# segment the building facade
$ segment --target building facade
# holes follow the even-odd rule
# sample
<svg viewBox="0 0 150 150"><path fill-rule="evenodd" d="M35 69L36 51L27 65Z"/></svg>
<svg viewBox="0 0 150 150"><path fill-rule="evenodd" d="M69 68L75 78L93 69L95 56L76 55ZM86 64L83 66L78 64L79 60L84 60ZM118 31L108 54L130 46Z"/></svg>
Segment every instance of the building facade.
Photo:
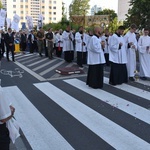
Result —
<svg viewBox="0 0 150 150"><path fill-rule="evenodd" d="M129 0L118 0L118 21L122 21L126 19L126 14L127 14L130 7L129 5L129 3L130 5Z"/></svg>
<svg viewBox="0 0 150 150"><path fill-rule="evenodd" d="M96 5L94 5L91 9L91 14L92 16L96 14L94 13L100 12L98 11L102 11L102 8Z"/></svg>
<svg viewBox="0 0 150 150"><path fill-rule="evenodd" d="M43 15L43 22L44 24L51 23L56 23L60 21L61 21L62 17L62 0L1 0L2 3L7 12L7 18L9 18L13 19L14 14L16 14L20 16L20 25L22 22L26 22L26 16L32 16L33 20L33 24L36 25L37 25L39 13Z"/></svg>

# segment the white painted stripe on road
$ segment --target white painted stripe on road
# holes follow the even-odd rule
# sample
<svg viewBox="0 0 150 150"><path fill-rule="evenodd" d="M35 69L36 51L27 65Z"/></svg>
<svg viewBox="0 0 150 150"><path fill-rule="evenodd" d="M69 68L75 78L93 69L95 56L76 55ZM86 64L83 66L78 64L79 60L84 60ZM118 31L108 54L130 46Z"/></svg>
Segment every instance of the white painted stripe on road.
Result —
<svg viewBox="0 0 150 150"><path fill-rule="evenodd" d="M113 107L115 107L135 117L136 118L137 118L149 124L150 124L150 111L142 107L135 104L124 99L119 97L112 94L99 89L96 90L91 88L86 85L86 83L77 79L70 79L68 80L63 80L67 83L87 93L105 102L109 104Z"/></svg>
<svg viewBox="0 0 150 150"><path fill-rule="evenodd" d="M36 108L25 96L16 86L12 86L14 87L8 87L4 88L5 93L12 101L12 103L16 109L15 113L15 117L18 122L19 123L24 134L31 146L33 150L73 150L73 148L48 121Z"/></svg>
<svg viewBox="0 0 150 150"><path fill-rule="evenodd" d="M142 98L144 98L150 101L150 92L146 91L142 89L137 88L126 84L120 84L122 85L112 86L116 88L127 92L133 94ZM104 82L105 84L109 84L109 78L104 77Z"/></svg>
<svg viewBox="0 0 150 150"><path fill-rule="evenodd" d="M55 59L48 61L48 62L37 67L32 70L35 71L36 71L52 63L58 60L56 59Z"/></svg>
<svg viewBox="0 0 150 150"><path fill-rule="evenodd" d="M134 149L139 150L143 149L145 150L149 150L150 144L141 139L118 125L95 111L77 100L64 92L51 84L47 82L45 83L33 84L51 99L61 107L74 117L92 131L116 149L119 150L132 150Z"/></svg>
<svg viewBox="0 0 150 150"><path fill-rule="evenodd" d="M36 78L41 81L46 81L46 79L40 76L36 73L31 70L20 63L19 62L15 62L15 64L22 68L22 69L26 71L30 74Z"/></svg>
<svg viewBox="0 0 150 150"><path fill-rule="evenodd" d="M35 55L29 55L31 56L21 58L17 58L17 61L22 61L29 60L35 57Z"/></svg>
<svg viewBox="0 0 150 150"><path fill-rule="evenodd" d="M64 61L62 61L58 63L47 69L40 73L41 77L42 76L46 74L54 69L58 67L64 63Z"/></svg>
<svg viewBox="0 0 150 150"><path fill-rule="evenodd" d="M19 53L21 54L15 55L16 57L15 58L19 59L23 57L24 58L25 57L27 57L34 54L25 54Z"/></svg>
<svg viewBox="0 0 150 150"><path fill-rule="evenodd" d="M145 81L140 79L135 82L137 82L144 85L149 86L150 86L150 81L146 80Z"/></svg>
<svg viewBox="0 0 150 150"><path fill-rule="evenodd" d="M49 59L48 58L44 58L44 59L38 61L29 65L26 66L31 67L45 61Z"/></svg>
<svg viewBox="0 0 150 150"><path fill-rule="evenodd" d="M31 63L29 62L35 61L39 59L39 57L38 57L25 61L23 61L22 64Z"/></svg>

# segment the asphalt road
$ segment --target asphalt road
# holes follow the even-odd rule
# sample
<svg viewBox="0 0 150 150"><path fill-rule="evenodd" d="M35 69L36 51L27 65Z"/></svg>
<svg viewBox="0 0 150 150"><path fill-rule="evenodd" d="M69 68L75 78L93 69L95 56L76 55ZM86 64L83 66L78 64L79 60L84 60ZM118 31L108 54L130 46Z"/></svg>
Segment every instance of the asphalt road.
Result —
<svg viewBox="0 0 150 150"><path fill-rule="evenodd" d="M11 145L11 150L31 149L36 150L73 150L71 149L82 150L146 150L150 150L150 80L144 81L139 79L135 82L130 82L127 84L116 86L112 86L108 84L109 71L110 67L105 67L104 89L91 89L86 84L86 80L87 66L85 66L82 74L62 75L56 72L56 69L67 67L76 67L75 63L68 64L61 59L55 58L53 60L43 57L39 57L38 54L28 54L22 55L18 54L15 62L8 62L4 57L2 60L2 65L0 71L0 77L2 80L2 87L4 88L5 94L9 97L16 109L15 117L21 128L21 137L16 141L15 145Z"/></svg>

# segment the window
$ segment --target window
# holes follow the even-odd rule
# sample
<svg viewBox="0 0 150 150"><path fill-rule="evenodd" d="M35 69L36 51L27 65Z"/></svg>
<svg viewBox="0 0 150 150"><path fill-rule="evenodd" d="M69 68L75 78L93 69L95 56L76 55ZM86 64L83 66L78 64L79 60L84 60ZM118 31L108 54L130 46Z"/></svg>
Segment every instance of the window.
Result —
<svg viewBox="0 0 150 150"><path fill-rule="evenodd" d="M49 6L49 9L51 9L51 6Z"/></svg>
<svg viewBox="0 0 150 150"><path fill-rule="evenodd" d="M56 4L56 1L53 1L54 4Z"/></svg>
<svg viewBox="0 0 150 150"><path fill-rule="evenodd" d="M28 5L26 5L25 8L28 8Z"/></svg>
<svg viewBox="0 0 150 150"><path fill-rule="evenodd" d="M20 2L23 2L23 0L20 0Z"/></svg>
<svg viewBox="0 0 150 150"><path fill-rule="evenodd" d="M54 20L56 20L55 16L53 19Z"/></svg>
<svg viewBox="0 0 150 150"><path fill-rule="evenodd" d="M42 8L45 8L45 6L42 6Z"/></svg>
<svg viewBox="0 0 150 150"><path fill-rule="evenodd" d="M53 9L56 9L56 7L53 7Z"/></svg>
<svg viewBox="0 0 150 150"><path fill-rule="evenodd" d="M16 0L13 0L13 2L16 2Z"/></svg>
<svg viewBox="0 0 150 150"><path fill-rule="evenodd" d="M48 13L51 14L51 12Z"/></svg>
<svg viewBox="0 0 150 150"><path fill-rule="evenodd" d="M20 8L23 8L23 5L20 5Z"/></svg>
<svg viewBox="0 0 150 150"><path fill-rule="evenodd" d="M28 0L25 0L25 2L28 2Z"/></svg>
<svg viewBox="0 0 150 150"><path fill-rule="evenodd" d="M23 14L23 11L19 12L22 14Z"/></svg>
<svg viewBox="0 0 150 150"><path fill-rule="evenodd" d="M42 14L45 14L43 11Z"/></svg>
<svg viewBox="0 0 150 150"><path fill-rule="evenodd" d="M52 20L51 16L49 19L50 20Z"/></svg>
<svg viewBox="0 0 150 150"><path fill-rule="evenodd" d="M13 8L16 8L16 5L13 5Z"/></svg>
<svg viewBox="0 0 150 150"><path fill-rule="evenodd" d="M56 12L53 12L54 15L56 15Z"/></svg>
<svg viewBox="0 0 150 150"><path fill-rule="evenodd" d="M13 11L13 14L16 14L16 11Z"/></svg>
<svg viewBox="0 0 150 150"><path fill-rule="evenodd" d="M23 19L23 17L20 17L20 19Z"/></svg>

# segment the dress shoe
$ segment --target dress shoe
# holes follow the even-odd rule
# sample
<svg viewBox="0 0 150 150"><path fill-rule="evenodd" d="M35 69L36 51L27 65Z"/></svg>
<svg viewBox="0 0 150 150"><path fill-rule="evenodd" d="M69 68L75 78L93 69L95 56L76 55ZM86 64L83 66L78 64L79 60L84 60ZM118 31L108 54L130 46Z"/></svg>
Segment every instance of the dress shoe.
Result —
<svg viewBox="0 0 150 150"><path fill-rule="evenodd" d="M145 77L140 77L141 80L147 80L147 78Z"/></svg>

